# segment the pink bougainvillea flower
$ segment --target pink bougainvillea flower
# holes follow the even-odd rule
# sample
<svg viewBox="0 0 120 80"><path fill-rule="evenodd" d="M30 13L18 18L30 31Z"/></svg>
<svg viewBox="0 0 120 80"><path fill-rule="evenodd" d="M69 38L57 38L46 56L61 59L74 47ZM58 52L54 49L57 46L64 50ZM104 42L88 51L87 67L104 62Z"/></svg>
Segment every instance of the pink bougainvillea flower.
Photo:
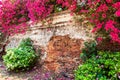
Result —
<svg viewBox="0 0 120 80"><path fill-rule="evenodd" d="M69 10L74 11L76 10L77 6L75 5L71 5L69 9Z"/></svg>
<svg viewBox="0 0 120 80"><path fill-rule="evenodd" d="M98 30L97 29L96 27L94 28L93 28L91 32L94 33Z"/></svg>
<svg viewBox="0 0 120 80"><path fill-rule="evenodd" d="M114 1L112 0L106 0L107 3L112 3Z"/></svg>
<svg viewBox="0 0 120 80"><path fill-rule="evenodd" d="M26 20L27 19L23 17L19 19L18 22L25 22Z"/></svg>
<svg viewBox="0 0 120 80"><path fill-rule="evenodd" d="M101 0L96 0L97 3L101 2L99 1Z"/></svg>
<svg viewBox="0 0 120 80"><path fill-rule="evenodd" d="M113 41L120 42L119 36L118 35L120 32L120 30L113 25L116 24L114 21L110 20L105 24L105 29L106 31L110 30L111 32L110 31L110 36Z"/></svg>
<svg viewBox="0 0 120 80"><path fill-rule="evenodd" d="M108 10L108 6L106 4L102 4L97 8L96 12L106 12Z"/></svg>
<svg viewBox="0 0 120 80"><path fill-rule="evenodd" d="M120 1L118 0L113 1L115 0L87 0L87 4L86 4L89 9L87 10L89 10L87 14L89 14L91 15L88 15L89 19L89 21L95 25L95 26L92 31L92 32L96 32L96 33L103 30L103 31L106 30L106 33L104 32L103 34L105 33L105 34L109 34L106 36L110 36L113 41L115 41L120 42L120 38L119 33L120 35L120 29L118 28L120 23L119 22L117 18L118 17L120 17ZM102 22L104 22L104 24L99 24ZM113 16L112 18L109 16ZM106 14L110 13L109 14L109 15ZM103 35L105 37L107 38L107 37ZM83 9L85 9L84 7ZM115 15L117 16L114 16Z"/></svg>
<svg viewBox="0 0 120 80"><path fill-rule="evenodd" d="M98 18L99 16L99 14L98 13L94 13L90 15L93 17Z"/></svg>
<svg viewBox="0 0 120 80"><path fill-rule="evenodd" d="M105 29L106 31L111 30L112 30L116 27L114 27L115 22L112 20L108 20L110 21L107 21L105 25Z"/></svg>
<svg viewBox="0 0 120 80"><path fill-rule="evenodd" d="M120 7L120 2L117 2L113 4L112 7L117 8L115 9L119 9Z"/></svg>
<svg viewBox="0 0 120 80"><path fill-rule="evenodd" d="M65 1L61 0L57 0L57 2L56 0L57 4L61 4Z"/></svg>
<svg viewBox="0 0 120 80"><path fill-rule="evenodd" d="M106 18L106 14L104 12L102 15L102 18Z"/></svg>
<svg viewBox="0 0 120 80"><path fill-rule="evenodd" d="M26 6L22 4L25 4L24 0L23 1L19 0L17 0L13 3L9 0L5 0L2 2L2 6L0 8L0 20L1 24L0 22L2 32L7 33L5 34L10 34L19 33L20 30L24 29L23 26L25 26L27 23L24 22L28 21L28 14L27 16L28 12ZM24 17L24 19L21 18ZM18 20L22 19L21 20L21 21Z"/></svg>
<svg viewBox="0 0 120 80"><path fill-rule="evenodd" d="M96 27L92 30L93 33L101 29L104 23L98 23Z"/></svg>
<svg viewBox="0 0 120 80"><path fill-rule="evenodd" d="M97 24L97 28L100 29L101 29L104 23L105 22Z"/></svg>
<svg viewBox="0 0 120 80"><path fill-rule="evenodd" d="M2 5L2 2L0 0L0 5Z"/></svg>
<svg viewBox="0 0 120 80"><path fill-rule="evenodd" d="M77 8L77 0L57 0L56 2L57 4L61 4L64 9L65 7L74 12Z"/></svg>
<svg viewBox="0 0 120 80"><path fill-rule="evenodd" d="M98 42L102 42L103 38L102 37L98 37L97 40Z"/></svg>
<svg viewBox="0 0 120 80"><path fill-rule="evenodd" d="M117 33L113 32L110 33L110 37L111 37L113 41L119 42L119 37Z"/></svg>
<svg viewBox="0 0 120 80"><path fill-rule="evenodd" d="M90 0L88 0L87 5L91 6L92 5L92 1Z"/></svg>
<svg viewBox="0 0 120 80"><path fill-rule="evenodd" d="M94 4L95 5L100 2L100 0L96 0L91 2Z"/></svg>
<svg viewBox="0 0 120 80"><path fill-rule="evenodd" d="M82 9L81 11L80 9L80 13L86 13L90 11Z"/></svg>
<svg viewBox="0 0 120 80"><path fill-rule="evenodd" d="M98 26L100 22L98 19L95 19L94 21L94 25L95 23L97 27Z"/></svg>
<svg viewBox="0 0 120 80"><path fill-rule="evenodd" d="M118 9L115 13L116 16L119 17L120 17L120 9Z"/></svg>
<svg viewBox="0 0 120 80"><path fill-rule="evenodd" d="M61 3L63 8L66 7L70 7L69 1L68 3L67 1L62 3Z"/></svg>
<svg viewBox="0 0 120 80"><path fill-rule="evenodd" d="M50 14L52 10L51 5L46 5L48 1L49 0L27 0L27 4L26 5L29 12L28 15L30 19L34 22L38 21L36 20L41 20L45 18Z"/></svg>

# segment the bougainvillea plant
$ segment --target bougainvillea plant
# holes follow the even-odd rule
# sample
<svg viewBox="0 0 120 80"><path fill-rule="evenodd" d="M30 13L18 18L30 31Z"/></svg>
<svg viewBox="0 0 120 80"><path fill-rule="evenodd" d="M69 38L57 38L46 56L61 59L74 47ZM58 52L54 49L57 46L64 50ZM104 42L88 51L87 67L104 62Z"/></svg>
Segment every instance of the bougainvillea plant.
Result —
<svg viewBox="0 0 120 80"><path fill-rule="evenodd" d="M29 17L33 22L39 19L41 19L39 20L43 19L51 13L52 9L52 5L48 4L46 4L50 1L48 0L27 0L27 4L26 5L29 12L28 17L29 15Z"/></svg>
<svg viewBox="0 0 120 80"><path fill-rule="evenodd" d="M45 3L49 0L5 0L1 2L0 3L0 31L6 34L10 35L18 33L24 33L26 30L28 26L27 21L32 20L34 22L39 19L43 19L44 18L48 15L49 15L51 10L50 11L50 6L46 4Z"/></svg>
<svg viewBox="0 0 120 80"><path fill-rule="evenodd" d="M21 32L21 33L25 31L25 27L27 26L26 21L28 21L29 20L28 15L28 11L26 6L24 5L25 1L23 0L17 0L13 2L8 0L3 0L5 1L1 2L0 9L0 30L4 33L8 34L12 34Z"/></svg>
<svg viewBox="0 0 120 80"><path fill-rule="evenodd" d="M63 8L68 8L72 10L76 8L76 3L75 1L67 0L60 0L62 1L58 0L2 0L4 1L0 2L0 28L1 32L8 34L15 34L21 32L19 33L25 32L26 29L28 25L26 22L30 20L33 22L36 22L45 18L51 13L53 12L54 7L56 4L61 5L62 5ZM54 4L51 3L53 2Z"/></svg>
<svg viewBox="0 0 120 80"><path fill-rule="evenodd" d="M52 5L46 4L50 1L48 0L15 0L9 1L11 0L6 0L2 2L1 1L0 14L1 12L0 17L0 19L1 31L7 34L13 34L25 32L26 29L28 25L26 22L30 20L33 22L35 22L42 19L46 18L46 16L48 16L52 10Z"/></svg>
<svg viewBox="0 0 120 80"><path fill-rule="evenodd" d="M57 5L58 4L61 4L63 8L64 7L65 7L72 11L75 11L77 7L77 0L56 0Z"/></svg>
<svg viewBox="0 0 120 80"><path fill-rule="evenodd" d="M81 8L80 13L82 13L83 15L83 13L87 15L87 19L93 24L95 25L95 26L92 31L92 32L101 33L97 35L101 38L104 37L105 38L113 40L111 41L119 42L120 44L120 1L118 0L88 0L85 6ZM99 39L101 40L103 39Z"/></svg>

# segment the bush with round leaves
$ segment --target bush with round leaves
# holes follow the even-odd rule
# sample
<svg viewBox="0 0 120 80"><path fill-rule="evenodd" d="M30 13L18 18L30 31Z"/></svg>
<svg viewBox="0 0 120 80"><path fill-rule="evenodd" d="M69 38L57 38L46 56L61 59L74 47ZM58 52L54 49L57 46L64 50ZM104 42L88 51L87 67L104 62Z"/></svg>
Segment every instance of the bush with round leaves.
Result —
<svg viewBox="0 0 120 80"><path fill-rule="evenodd" d="M37 57L33 48L30 38L29 38L22 40L22 41L18 47L16 48L10 49L6 51L6 55L3 56L3 60L5 64L8 71L12 71L15 70L16 71L20 70L24 70L28 69L33 66L36 60L36 56Z"/></svg>
<svg viewBox="0 0 120 80"><path fill-rule="evenodd" d="M77 70L75 70L75 80L120 80L120 52L107 52L109 51L105 52L101 51L97 53L99 54L96 56L95 55L88 59L86 62L79 66Z"/></svg>

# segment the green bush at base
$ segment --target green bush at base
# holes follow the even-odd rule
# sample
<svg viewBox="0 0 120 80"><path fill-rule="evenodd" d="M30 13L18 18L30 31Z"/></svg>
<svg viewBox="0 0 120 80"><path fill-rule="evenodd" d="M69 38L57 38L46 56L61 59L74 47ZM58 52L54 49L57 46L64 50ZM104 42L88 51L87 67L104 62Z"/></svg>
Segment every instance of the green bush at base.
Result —
<svg viewBox="0 0 120 80"><path fill-rule="evenodd" d="M29 38L22 40L22 41L18 47L19 48L10 49L6 51L6 55L3 56L3 60L6 66L7 70L11 71L12 70L17 70L15 71L20 70L24 70L28 69L32 66L33 66L36 60L36 55L32 45L32 43L30 39L31 38Z"/></svg>
<svg viewBox="0 0 120 80"><path fill-rule="evenodd" d="M96 56L93 55L93 56L86 61L86 62L79 66L77 70L75 70L75 80L120 80L118 76L119 73L120 75L120 52L101 52L103 51L97 53L99 54Z"/></svg>

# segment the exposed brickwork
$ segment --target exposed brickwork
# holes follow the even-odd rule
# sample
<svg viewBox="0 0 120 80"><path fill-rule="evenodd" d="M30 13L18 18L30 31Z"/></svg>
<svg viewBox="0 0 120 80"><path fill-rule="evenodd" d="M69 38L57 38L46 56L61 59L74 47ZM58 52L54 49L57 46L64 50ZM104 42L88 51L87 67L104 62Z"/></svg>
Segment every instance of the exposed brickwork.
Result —
<svg viewBox="0 0 120 80"><path fill-rule="evenodd" d="M47 52L47 58L45 60L45 66L48 70L52 70L58 72L62 70L62 71L67 70L68 70L68 73L72 73L70 72L74 70L74 68L76 68L79 63L80 65L81 60L80 59L81 48L83 40L81 39L72 39L67 35L65 36L54 36L50 39L47 49L48 47Z"/></svg>

